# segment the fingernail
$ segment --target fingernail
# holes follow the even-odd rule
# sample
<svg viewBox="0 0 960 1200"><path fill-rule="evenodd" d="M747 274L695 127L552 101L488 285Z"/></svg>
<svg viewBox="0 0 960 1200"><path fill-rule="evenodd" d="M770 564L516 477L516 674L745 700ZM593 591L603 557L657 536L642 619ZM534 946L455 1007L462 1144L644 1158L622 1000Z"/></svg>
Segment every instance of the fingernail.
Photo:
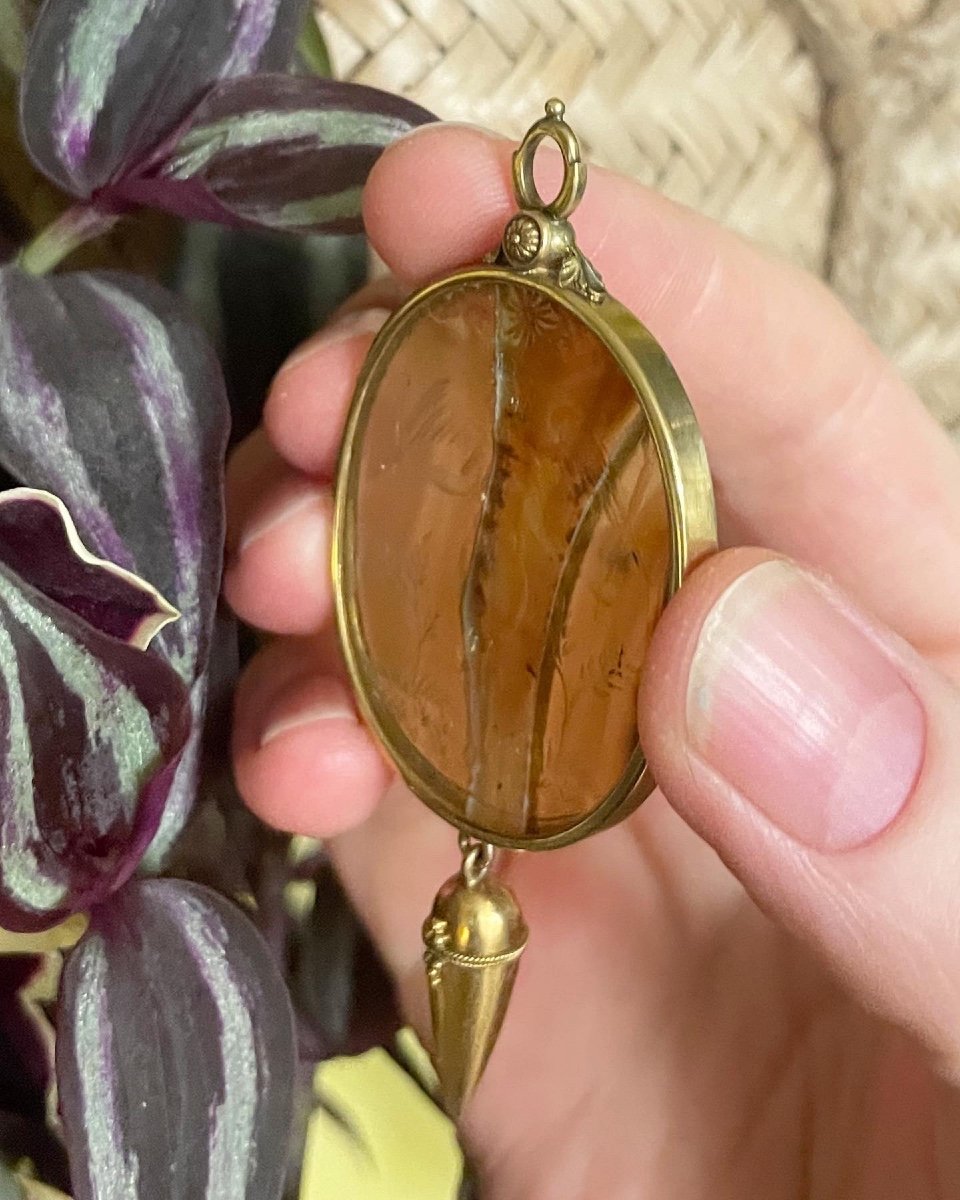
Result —
<svg viewBox="0 0 960 1200"><path fill-rule="evenodd" d="M313 694L308 703L303 702L308 698L295 690L287 699L287 703L280 703L267 715L259 741L260 748L286 734L313 725L335 720L347 720L356 725L358 719L348 692L339 681L325 679L314 681L310 689Z"/></svg>
<svg viewBox="0 0 960 1200"><path fill-rule="evenodd" d="M257 516L243 533L238 544L236 554L238 558L254 544L267 534L276 530L294 517L311 508L316 508L315 518L318 525L318 531L326 535L329 525L329 518L326 508L328 503L326 492L313 486L285 498Z"/></svg>
<svg viewBox="0 0 960 1200"><path fill-rule="evenodd" d="M376 334L390 315L390 310L382 307L370 307L347 313L327 326L306 342L283 363L278 373L278 377L304 363L320 351L359 335L367 333Z"/></svg>
<svg viewBox="0 0 960 1200"><path fill-rule="evenodd" d="M742 575L721 597L703 624L692 662L687 694L687 724L692 744L707 764L789 836L821 852L848 849L867 843L893 821L909 799L923 760L926 720L921 704L901 674L892 655L868 634L869 622L853 612L823 584L783 561L763 563Z"/></svg>
<svg viewBox="0 0 960 1200"><path fill-rule="evenodd" d="M296 714L292 714L275 720L267 726L260 739L261 748L277 738L294 730L332 720L343 719L356 723L357 719L354 711L348 702L322 702Z"/></svg>

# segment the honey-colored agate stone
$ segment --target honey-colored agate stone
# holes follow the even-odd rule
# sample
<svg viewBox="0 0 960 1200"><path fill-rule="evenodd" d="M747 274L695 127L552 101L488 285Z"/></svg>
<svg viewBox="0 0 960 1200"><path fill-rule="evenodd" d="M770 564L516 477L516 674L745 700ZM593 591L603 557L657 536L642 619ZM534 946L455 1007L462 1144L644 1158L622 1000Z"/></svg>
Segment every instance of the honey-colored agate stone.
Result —
<svg viewBox="0 0 960 1200"><path fill-rule="evenodd" d="M642 408L627 376L598 336L550 296L519 280L452 283L420 304L412 321L383 348L367 388L367 411L357 430L356 501L352 546L362 672L373 682L366 699L409 743L404 769L415 780L440 773L451 820L463 819L500 840L555 836L581 823L616 789L637 749L636 696L641 667L666 593L670 554L666 497L656 452Z"/></svg>

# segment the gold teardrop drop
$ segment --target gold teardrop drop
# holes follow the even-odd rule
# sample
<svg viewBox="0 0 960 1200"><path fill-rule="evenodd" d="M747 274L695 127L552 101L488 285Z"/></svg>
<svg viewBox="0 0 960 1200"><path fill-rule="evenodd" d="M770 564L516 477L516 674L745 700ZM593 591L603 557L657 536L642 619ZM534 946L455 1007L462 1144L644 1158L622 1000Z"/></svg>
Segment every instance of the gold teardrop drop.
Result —
<svg viewBox="0 0 960 1200"><path fill-rule="evenodd" d="M434 1040L434 1061L440 1083L441 1099L448 1113L456 1119L482 1075L501 1029L516 977L519 959L527 940L527 930L518 904L510 889L491 876L469 880L461 873L447 881L439 892L423 931Z"/></svg>

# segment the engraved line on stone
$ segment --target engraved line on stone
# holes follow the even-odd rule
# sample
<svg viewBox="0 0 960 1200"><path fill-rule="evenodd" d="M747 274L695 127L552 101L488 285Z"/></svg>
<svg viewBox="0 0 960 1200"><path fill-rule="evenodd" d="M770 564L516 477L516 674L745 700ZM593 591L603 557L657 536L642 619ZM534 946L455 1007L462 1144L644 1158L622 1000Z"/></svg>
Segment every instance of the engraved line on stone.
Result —
<svg viewBox="0 0 960 1200"><path fill-rule="evenodd" d="M528 747L527 796L535 795L542 775L547 721L554 674L559 672L559 655L568 612L578 575L598 521L610 508L612 495L618 478L646 433L647 423L643 413L639 411L625 431L598 476L582 508L558 575L547 619L543 651L538 675L531 736Z"/></svg>
<svg viewBox="0 0 960 1200"><path fill-rule="evenodd" d="M480 628L484 611L483 577L497 523L497 514L503 503L503 480L509 468L509 454L501 436L503 418L509 407L511 387L507 379L504 332L507 320L501 289L497 287L494 291L494 412L491 424L491 459L485 482L474 544L461 595L461 625L465 658L465 674L470 778L467 802L467 817L471 816L481 778L483 737L482 694L483 683L479 658L483 635Z"/></svg>

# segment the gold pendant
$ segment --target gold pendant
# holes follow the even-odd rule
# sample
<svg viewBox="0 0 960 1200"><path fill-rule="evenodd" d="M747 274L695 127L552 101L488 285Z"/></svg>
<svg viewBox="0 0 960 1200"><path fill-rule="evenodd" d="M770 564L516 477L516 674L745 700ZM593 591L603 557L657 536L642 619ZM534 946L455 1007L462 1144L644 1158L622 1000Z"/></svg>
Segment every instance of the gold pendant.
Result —
<svg viewBox="0 0 960 1200"><path fill-rule="evenodd" d="M519 205L492 260L441 279L415 293L379 332L359 379L345 435L337 483L333 562L339 631L361 709L414 794L462 832L463 870L443 887L424 929L436 1061L443 1101L455 1117L479 1079L503 1020L527 932L515 898L491 873L493 847L542 851L567 845L626 818L654 787L636 732L636 694L646 651L661 610L693 563L716 547L716 524L711 481L700 433L686 395L662 349L641 323L605 291L601 278L578 249L569 218L586 188L586 169L560 101L550 100L513 157L514 184ZM564 178L557 198L544 203L533 180L533 159L543 138L555 140L564 158Z"/></svg>

